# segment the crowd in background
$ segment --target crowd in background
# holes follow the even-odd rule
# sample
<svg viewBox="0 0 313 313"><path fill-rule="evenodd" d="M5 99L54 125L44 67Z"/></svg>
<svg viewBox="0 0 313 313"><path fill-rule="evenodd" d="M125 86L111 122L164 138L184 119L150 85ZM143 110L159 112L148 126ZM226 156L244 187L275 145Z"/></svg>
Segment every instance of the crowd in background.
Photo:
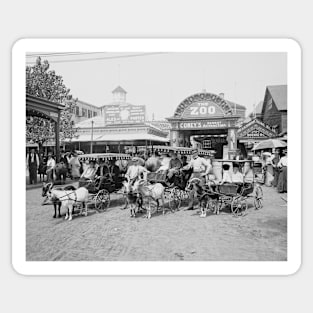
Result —
<svg viewBox="0 0 313 313"><path fill-rule="evenodd" d="M45 181L45 175L48 182L57 180L64 183L68 177L73 180L82 179L93 179L97 176L102 176L109 173L113 178L122 175L127 174L127 170L133 163L137 163L141 166L146 168L148 172L163 173L168 177L170 182L174 174L181 168L187 168L189 163L196 168L193 173L193 177L199 177L200 173L207 177L210 175L214 178L213 157L206 156L199 158L193 158L193 156L179 155L173 152L142 151L134 154L130 160L104 160L97 162L85 160L86 161L79 160L78 155L75 151L71 152L61 151L60 160L58 164L51 152L46 156L42 153L37 154L34 148L27 155L26 165L29 172L29 184L37 184L37 174L39 174L40 181ZM281 150L276 148L273 153L260 151L256 153L250 152L245 159L240 150L234 158L236 160L241 160L246 159L261 163L264 181L264 185L277 188L280 193L287 192L287 149ZM245 181L251 181L253 173L248 163L243 169L236 166L230 170L235 179L241 175L243 175ZM227 170L223 169L224 173Z"/></svg>
<svg viewBox="0 0 313 313"><path fill-rule="evenodd" d="M264 184L269 187L277 188L278 193L287 193L287 178L288 156L287 149L285 148L283 149L274 149L274 152L264 151L258 152L253 156L250 154L251 159L258 162L262 163L264 175Z"/></svg>
<svg viewBox="0 0 313 313"><path fill-rule="evenodd" d="M60 162L56 164L56 159L50 151L46 156L42 153L37 153L35 149L31 149L29 153L27 154L26 165L29 172L29 184L36 184L38 179L37 173L39 176L39 181L45 181L50 182L56 180L60 180L64 182L68 176L70 179L77 179L81 177L82 171L82 163L79 161L77 152L66 152L62 151L60 157Z"/></svg>

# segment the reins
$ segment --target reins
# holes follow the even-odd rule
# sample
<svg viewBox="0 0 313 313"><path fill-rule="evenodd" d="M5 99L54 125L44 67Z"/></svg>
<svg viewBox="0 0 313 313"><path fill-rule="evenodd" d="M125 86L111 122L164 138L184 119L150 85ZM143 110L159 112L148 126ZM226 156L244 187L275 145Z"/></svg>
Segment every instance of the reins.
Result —
<svg viewBox="0 0 313 313"><path fill-rule="evenodd" d="M62 200L60 199L67 197L67 199L63 200L64 201L69 200L76 202L80 202L82 201L77 201L77 197L76 190L73 191L69 193L66 193L64 196L60 197L58 197L58 200L62 201ZM68 196L72 194L75 194L75 199L72 199ZM51 189L50 192L51 194ZM65 189L64 191L66 192ZM60 191L62 191L61 189Z"/></svg>

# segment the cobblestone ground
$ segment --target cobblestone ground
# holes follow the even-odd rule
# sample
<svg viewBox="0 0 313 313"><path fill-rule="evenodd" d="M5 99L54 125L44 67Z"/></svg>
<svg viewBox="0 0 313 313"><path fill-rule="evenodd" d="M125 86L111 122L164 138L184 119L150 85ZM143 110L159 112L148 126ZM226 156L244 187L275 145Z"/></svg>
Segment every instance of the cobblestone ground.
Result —
<svg viewBox="0 0 313 313"><path fill-rule="evenodd" d="M27 190L26 221L26 255L27 261L110 261L114 260L137 261L151 260L156 261L176 260L201 261L209 260L220 261L283 261L287 259L287 204L273 188L263 187L264 197L264 207L260 210L254 210L252 199L248 201L250 205L244 217L234 217L226 210L219 215L209 215L205 218L200 218L198 211L185 211L184 208L174 213L154 214L150 220L141 215L135 218L130 218L128 210L121 210L122 202L118 200L121 195L112 195L112 201L110 207L102 213L90 212L87 217L83 216L75 216L71 222L66 221L62 218L53 218L53 206L42 206L41 189L35 189Z"/></svg>

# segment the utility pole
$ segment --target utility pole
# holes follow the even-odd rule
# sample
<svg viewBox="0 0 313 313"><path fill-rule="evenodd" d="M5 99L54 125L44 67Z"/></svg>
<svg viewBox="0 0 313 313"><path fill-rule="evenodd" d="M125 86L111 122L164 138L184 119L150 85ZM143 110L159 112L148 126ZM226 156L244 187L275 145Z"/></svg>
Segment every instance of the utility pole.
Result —
<svg viewBox="0 0 313 313"><path fill-rule="evenodd" d="M93 128L94 122L92 119L91 123L92 127L91 128L91 142L90 149L90 153L93 153Z"/></svg>

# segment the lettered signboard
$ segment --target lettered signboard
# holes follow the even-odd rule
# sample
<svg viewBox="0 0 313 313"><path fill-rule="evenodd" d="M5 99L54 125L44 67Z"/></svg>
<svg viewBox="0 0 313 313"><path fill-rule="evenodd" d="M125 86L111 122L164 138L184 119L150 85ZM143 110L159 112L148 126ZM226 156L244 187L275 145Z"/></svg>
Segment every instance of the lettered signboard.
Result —
<svg viewBox="0 0 313 313"><path fill-rule="evenodd" d="M202 118L207 118L224 117L224 111L221 109L222 108L213 102L209 101L206 102L195 102L185 109L181 117L184 118L190 119L199 118L204 119Z"/></svg>
<svg viewBox="0 0 313 313"><path fill-rule="evenodd" d="M105 124L117 124L140 123L145 122L145 117L146 113L145 110L145 106L141 105L108 105L104 107L103 108L103 115L104 113Z"/></svg>

